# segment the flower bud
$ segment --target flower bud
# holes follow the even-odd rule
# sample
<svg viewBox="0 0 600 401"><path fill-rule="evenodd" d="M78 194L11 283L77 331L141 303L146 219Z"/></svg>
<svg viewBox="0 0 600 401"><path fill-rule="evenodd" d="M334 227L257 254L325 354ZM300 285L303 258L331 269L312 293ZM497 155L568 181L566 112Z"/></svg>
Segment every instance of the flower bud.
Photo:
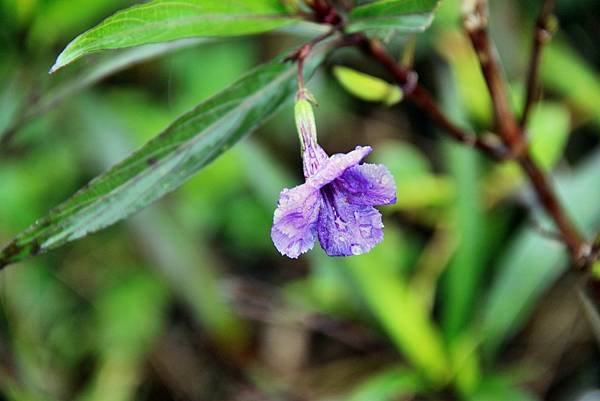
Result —
<svg viewBox="0 0 600 401"><path fill-rule="evenodd" d="M314 99L310 93L306 89L302 89L297 93L295 108L295 118L296 126L302 148L302 153L304 153L308 147L314 146L317 142L316 126L315 119L311 102Z"/></svg>

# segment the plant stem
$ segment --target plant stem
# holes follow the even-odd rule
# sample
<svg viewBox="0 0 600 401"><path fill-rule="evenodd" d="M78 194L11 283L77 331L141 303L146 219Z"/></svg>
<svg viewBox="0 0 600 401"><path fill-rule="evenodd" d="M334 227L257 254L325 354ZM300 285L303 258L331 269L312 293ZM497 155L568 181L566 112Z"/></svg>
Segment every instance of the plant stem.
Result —
<svg viewBox="0 0 600 401"><path fill-rule="evenodd" d="M432 99L431 95L418 83L418 77L415 71L400 67L379 41L366 38L364 34L358 33L346 36L340 46L356 46L380 63L391 74L406 96L416 103L439 126L454 139L473 147L498 160L515 159L532 185L541 205L554 222L568 250L575 267L588 267L591 263L590 248L566 213L554 189L550 179L531 157L524 132L516 120L509 103L504 80L486 29L487 16L483 7L475 11L485 13L468 18L468 31L478 56L485 79L493 101L497 130L504 145L485 140L456 126L440 109ZM485 2L475 1L480 4Z"/></svg>
<svg viewBox="0 0 600 401"><path fill-rule="evenodd" d="M400 67L379 41L368 39L364 34L356 33L345 37L341 45L352 45L357 46L384 66L393 77L396 82L401 88L405 96L411 99L424 110L429 117L446 133L455 140L478 149L494 159L501 160L506 157L506 150L502 144L486 138L481 138L459 127L449 120L432 98L428 91L418 83L418 74L414 71Z"/></svg>
<svg viewBox="0 0 600 401"><path fill-rule="evenodd" d="M534 38L527 78L527 90L525 103L520 122L520 127L524 129L526 127L530 112L538 97L539 93L539 81L538 76L542 49L544 44L550 39L551 35L549 24L552 12L555 4L555 0L545 0L538 18L535 25L534 32Z"/></svg>
<svg viewBox="0 0 600 401"><path fill-rule="evenodd" d="M590 251L589 246L586 245L581 236L565 212L553 188L553 186L548 176L538 166L527 150L517 161L525 173L533 187L540 202L546 211L554 221L560 233L564 243L567 245L574 263L578 267L583 265Z"/></svg>
<svg viewBox="0 0 600 401"><path fill-rule="evenodd" d="M529 149L524 130L517 122L509 102L505 83L495 49L489 37L487 27L488 23L487 0L476 0L469 2L469 7L465 7L464 20L465 29L471 41L480 63L481 69L493 102L497 131L527 177L534 188L539 201L547 213L553 220L561 234L569 250L574 265L580 267L586 264L586 260L590 252L590 248L566 213L553 187L551 180L532 158ZM549 13L551 4L546 1L542 14ZM537 86L537 78L533 78L533 87ZM532 72L537 76L537 65Z"/></svg>
<svg viewBox="0 0 600 401"><path fill-rule="evenodd" d="M475 1L471 10L466 11L463 18L465 29L471 41L477 55L485 81L492 99L496 128L513 156L517 156L523 152L526 146L524 138L511 110L504 78L499 66L495 49L492 44L487 33L487 25L488 21L486 1Z"/></svg>
<svg viewBox="0 0 600 401"><path fill-rule="evenodd" d="M499 161L512 159L516 161L530 182L541 205L554 222L562 240L568 248L573 265L579 268L589 268L597 257L597 252L585 240L565 211L557 195L550 178L531 156L524 128L531 105L535 102L540 53L544 39L542 33L547 31L548 20L556 0L546 0L537 23L536 37L528 79L528 90L527 101L521 122L517 121L510 105L506 82L501 70L496 51L487 31L488 21L487 0L465 0L463 6L464 26L475 50L493 103L496 131L502 142L489 140L478 136L457 126L443 113L427 90L418 83L418 75L413 69L400 66L379 41L367 38L364 33L356 33L343 36L337 47L355 46L380 63L393 77L402 90L405 96L415 102L444 132L457 141L473 147ZM344 31L343 18L335 17L336 11L332 8L319 9L314 7L316 14L322 14L337 21L331 30ZM299 62L299 78L301 83L302 61L310 51L310 43L296 51L294 60Z"/></svg>

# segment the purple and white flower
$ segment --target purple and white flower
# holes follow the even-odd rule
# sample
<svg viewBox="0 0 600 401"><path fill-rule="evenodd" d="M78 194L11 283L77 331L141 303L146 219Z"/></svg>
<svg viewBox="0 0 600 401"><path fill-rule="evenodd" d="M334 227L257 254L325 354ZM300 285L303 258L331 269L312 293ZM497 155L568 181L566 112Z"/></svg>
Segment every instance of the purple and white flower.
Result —
<svg viewBox="0 0 600 401"><path fill-rule="evenodd" d="M284 255L295 258L312 248L317 237L323 249L329 256L342 256L359 255L369 251L383 239L383 227L381 214L373 206L392 204L396 202L396 189L394 180L387 168L382 165L360 163L372 150L370 146L360 147L346 154L335 154L329 157L317 143L315 122L308 94L301 90L298 95L295 110L297 127L301 142L305 183L290 189L285 189L281 192L271 232L273 242L278 250Z"/></svg>

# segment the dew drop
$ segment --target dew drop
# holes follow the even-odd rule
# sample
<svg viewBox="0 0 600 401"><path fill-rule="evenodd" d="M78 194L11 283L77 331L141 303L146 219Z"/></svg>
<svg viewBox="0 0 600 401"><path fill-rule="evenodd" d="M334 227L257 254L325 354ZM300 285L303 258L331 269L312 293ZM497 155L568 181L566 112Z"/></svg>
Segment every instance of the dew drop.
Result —
<svg viewBox="0 0 600 401"><path fill-rule="evenodd" d="M360 255L363 251L361 246L357 244L353 244L350 248L351 251L353 255Z"/></svg>

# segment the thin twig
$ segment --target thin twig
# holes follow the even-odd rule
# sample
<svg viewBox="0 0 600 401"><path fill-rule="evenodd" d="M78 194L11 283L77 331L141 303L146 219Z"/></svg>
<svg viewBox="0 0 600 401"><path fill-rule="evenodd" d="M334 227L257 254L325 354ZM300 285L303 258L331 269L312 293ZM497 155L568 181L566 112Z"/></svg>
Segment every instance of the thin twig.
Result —
<svg viewBox="0 0 600 401"><path fill-rule="evenodd" d="M524 131L517 122L509 104L505 82L495 51L487 30L488 21L487 0L467 0L463 15L465 29L471 41L480 63L482 72L489 90L493 102L498 132L534 188L539 201L547 213L553 220L561 234L568 248L574 265L582 268L587 262L591 247L585 243L584 239L566 213L547 174L538 166L531 156Z"/></svg>
<svg viewBox="0 0 600 401"><path fill-rule="evenodd" d="M333 35L338 31L338 27L332 27L332 29L325 33L314 38L310 41L306 43L289 55L285 57L284 62L297 62L297 80L298 90L302 90L304 87L304 79L303 75L304 65L305 61L310 54L311 51L314 46Z"/></svg>
<svg viewBox="0 0 600 401"><path fill-rule="evenodd" d="M545 0L538 18L535 25L534 32L534 38L527 79L527 88L525 104L520 121L520 127L525 128L532 108L539 96L539 71L542 49L544 45L551 37L550 26L550 18L555 5L555 0Z"/></svg>
<svg viewBox="0 0 600 401"><path fill-rule="evenodd" d="M504 78L501 72L497 58L497 53L487 33L488 18L487 7L487 1L483 0L469 2L470 6L465 8L463 16L464 27L477 54L485 81L492 99L497 131L502 137L512 155L516 157L523 152L527 145L525 140L511 110Z"/></svg>
<svg viewBox="0 0 600 401"><path fill-rule="evenodd" d="M478 149L494 159L503 160L506 156L507 152L501 143L477 136L462 129L449 120L434 101L428 91L419 84L417 74L414 70L402 68L389 54L378 40L368 39L364 34L352 34L345 37L341 45L352 45L357 46L384 66L393 77L402 90L405 96L415 102L418 106L424 110L431 120L437 124L446 133L455 140L472 147Z"/></svg>
<svg viewBox="0 0 600 401"><path fill-rule="evenodd" d="M576 266L581 267L585 264L590 252L590 246L586 244L581 235L567 215L562 205L557 196L549 177L535 162L528 151L518 159L519 164L525 173L533 187L540 203L553 220L561 234L564 242L567 246L571 254L572 259Z"/></svg>
<svg viewBox="0 0 600 401"><path fill-rule="evenodd" d="M360 33L345 36L338 46L355 46L379 62L394 78L403 91L406 97L411 99L424 110L429 117L448 134L456 140L473 147L498 160L515 159L531 183L540 202L547 214L551 217L564 240L575 266L582 267L589 265L591 248L585 241L564 210L550 179L531 157L525 134L516 120L508 99L508 93L493 44L489 38L487 30L487 2L483 0L470 0L464 16L465 27L475 49L493 102L497 131L504 144L498 144L487 141L458 127L448 119L432 99L431 95L418 83L418 76L414 70L401 68L389 54L380 42L368 39L364 34Z"/></svg>

